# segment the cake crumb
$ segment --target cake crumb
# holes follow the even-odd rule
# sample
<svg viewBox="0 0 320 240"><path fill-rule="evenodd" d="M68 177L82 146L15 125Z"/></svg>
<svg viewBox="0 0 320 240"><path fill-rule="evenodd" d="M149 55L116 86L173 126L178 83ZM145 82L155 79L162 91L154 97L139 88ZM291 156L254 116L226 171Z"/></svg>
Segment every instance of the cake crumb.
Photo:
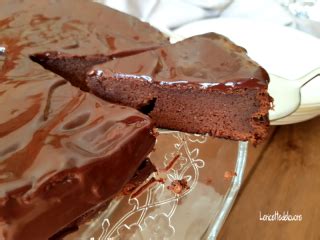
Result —
<svg viewBox="0 0 320 240"><path fill-rule="evenodd" d="M152 134L154 137L158 137L160 134L158 130L154 128L152 130Z"/></svg>
<svg viewBox="0 0 320 240"><path fill-rule="evenodd" d="M224 178L227 180L229 180L238 175L236 174L238 173L230 171L226 171L224 174Z"/></svg>
<svg viewBox="0 0 320 240"><path fill-rule="evenodd" d="M206 185L208 185L212 184L213 180L211 178L207 178L206 183Z"/></svg>
<svg viewBox="0 0 320 240"><path fill-rule="evenodd" d="M186 179L182 179L180 180L176 180L172 181L171 185L166 187L168 188L167 189L175 193L176 194L180 194L185 190L187 190L191 188L188 185L188 183Z"/></svg>

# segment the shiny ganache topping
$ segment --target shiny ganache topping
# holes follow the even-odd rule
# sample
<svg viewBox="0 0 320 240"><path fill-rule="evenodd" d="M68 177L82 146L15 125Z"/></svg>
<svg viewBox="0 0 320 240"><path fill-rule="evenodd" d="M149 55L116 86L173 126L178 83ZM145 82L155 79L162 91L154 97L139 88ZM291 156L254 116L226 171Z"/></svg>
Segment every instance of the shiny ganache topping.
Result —
<svg viewBox="0 0 320 240"><path fill-rule="evenodd" d="M66 169L78 168L96 161L99 157L111 155L115 149L123 143L142 126L147 125L148 121L144 116L130 109L108 103L72 87L62 79L52 80L50 81L30 81L14 87L1 84L0 90L2 94L0 98L10 100L10 104L3 105L1 110L0 123L0 197L4 197L9 193L17 188L26 187L31 192L55 174ZM15 95L11 96L14 90ZM49 156L54 156L49 160Z"/></svg>
<svg viewBox="0 0 320 240"><path fill-rule="evenodd" d="M245 49L236 45L224 36L214 33L209 33L203 35L195 36L172 45L164 46L152 51L149 51L129 57L116 59L94 67L93 71L90 72L91 76L95 74L99 77L113 78L118 79L132 79L145 81L163 86L190 85L203 89L212 88L262 87L267 85L269 78L265 70L247 56Z"/></svg>

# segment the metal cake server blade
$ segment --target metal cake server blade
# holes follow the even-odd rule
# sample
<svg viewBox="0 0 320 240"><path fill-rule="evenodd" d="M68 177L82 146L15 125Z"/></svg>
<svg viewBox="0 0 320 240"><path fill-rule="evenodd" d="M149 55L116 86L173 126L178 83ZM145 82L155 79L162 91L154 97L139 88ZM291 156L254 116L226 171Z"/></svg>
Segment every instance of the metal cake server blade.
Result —
<svg viewBox="0 0 320 240"><path fill-rule="evenodd" d="M273 74L269 74L270 78L270 82L268 87L268 91L270 95L274 98L274 105L273 109L269 111L269 117L272 125L277 125L276 121L287 117L293 113L298 109L301 104L301 89L304 85L308 83L320 75L320 68L317 68L300 78L295 80L291 80L283 78Z"/></svg>

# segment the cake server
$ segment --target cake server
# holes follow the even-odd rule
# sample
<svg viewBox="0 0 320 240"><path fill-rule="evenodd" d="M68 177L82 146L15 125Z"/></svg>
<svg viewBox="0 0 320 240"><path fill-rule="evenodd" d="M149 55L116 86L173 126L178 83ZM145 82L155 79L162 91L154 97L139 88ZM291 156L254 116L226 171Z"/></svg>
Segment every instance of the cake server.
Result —
<svg viewBox="0 0 320 240"><path fill-rule="evenodd" d="M273 105L273 109L269 111L269 118L272 125L279 125L284 123L277 120L279 120L287 117L293 113L298 109L301 104L301 88L308 83L320 75L320 67L310 72L304 76L300 78L295 80L291 80L272 74L268 73L270 77L270 82L268 88L268 93L272 96L274 100ZM167 33L170 37L171 44L182 40L185 38L177 34Z"/></svg>
<svg viewBox="0 0 320 240"><path fill-rule="evenodd" d="M269 74L270 78L270 82L268 87L268 91L270 95L274 98L273 109L269 111L269 116L272 125L277 125L277 121L288 116L293 113L298 109L301 104L301 89L304 85L313 80L320 75L320 67L310 72L304 76L298 79L294 80L290 80L277 76L278 75Z"/></svg>

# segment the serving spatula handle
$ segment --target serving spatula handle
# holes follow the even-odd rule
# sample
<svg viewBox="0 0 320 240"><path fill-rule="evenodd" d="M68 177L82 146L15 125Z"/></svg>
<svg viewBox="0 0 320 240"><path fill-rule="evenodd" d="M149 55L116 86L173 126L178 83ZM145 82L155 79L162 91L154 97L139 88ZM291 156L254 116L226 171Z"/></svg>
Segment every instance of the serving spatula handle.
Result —
<svg viewBox="0 0 320 240"><path fill-rule="evenodd" d="M320 76L320 67L318 68L317 68L313 70L304 76L296 80L297 84L299 88L303 87L303 86L318 76Z"/></svg>

